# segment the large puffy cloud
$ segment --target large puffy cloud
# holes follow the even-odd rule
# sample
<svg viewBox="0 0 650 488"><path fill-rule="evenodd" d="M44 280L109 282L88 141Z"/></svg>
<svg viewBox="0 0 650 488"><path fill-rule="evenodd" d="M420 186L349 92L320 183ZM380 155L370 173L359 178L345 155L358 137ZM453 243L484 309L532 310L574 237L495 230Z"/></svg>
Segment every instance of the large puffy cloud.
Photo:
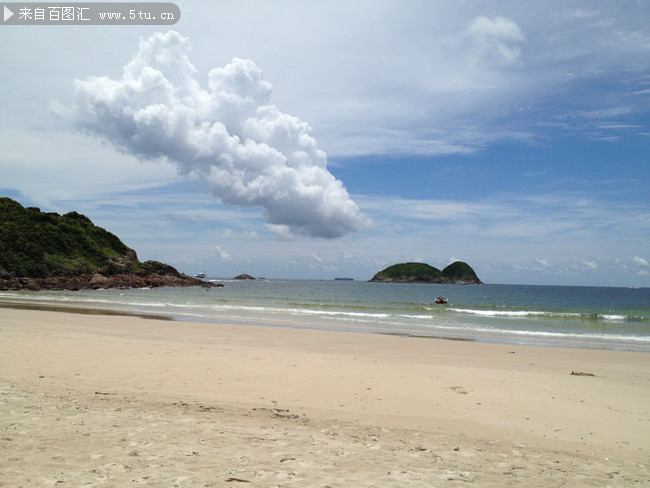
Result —
<svg viewBox="0 0 650 488"><path fill-rule="evenodd" d="M195 175L207 182L213 194L229 205L258 206L264 209L269 228L281 236L298 235L333 238L369 228L373 225L361 212L344 187L327 169L326 154L319 149L308 124L295 117L280 112L271 102L272 85L263 79L261 70L253 61L236 58L224 67L212 69L208 75L208 89L202 88L195 78L195 69L188 57L189 40L175 31L158 33L140 42L139 50L124 68L122 78L95 77L75 81L75 99L74 116L79 127L101 137L121 150L146 160L166 159L175 163L181 173Z"/></svg>

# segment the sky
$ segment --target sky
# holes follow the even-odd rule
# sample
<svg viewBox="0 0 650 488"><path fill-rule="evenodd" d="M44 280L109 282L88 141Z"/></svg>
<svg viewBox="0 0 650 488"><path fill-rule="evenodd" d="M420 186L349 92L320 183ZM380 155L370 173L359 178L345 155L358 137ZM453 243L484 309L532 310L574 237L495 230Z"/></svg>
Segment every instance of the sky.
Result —
<svg viewBox="0 0 650 488"><path fill-rule="evenodd" d="M650 287L650 1L419 1L353 0L329 2L240 0L177 2L182 18L172 26L0 26L0 194L51 212L79 211L138 251L138 258L164 261L187 273L229 277L243 273L270 278L327 279L344 276L364 281L394 262L423 261L441 269L457 259L469 263L485 283Z"/></svg>

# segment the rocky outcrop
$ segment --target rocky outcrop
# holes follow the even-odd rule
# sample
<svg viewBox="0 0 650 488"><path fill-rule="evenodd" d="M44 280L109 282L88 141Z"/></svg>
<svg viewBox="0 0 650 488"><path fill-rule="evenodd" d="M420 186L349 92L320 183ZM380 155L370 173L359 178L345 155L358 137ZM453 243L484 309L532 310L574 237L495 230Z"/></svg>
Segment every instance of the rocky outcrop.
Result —
<svg viewBox="0 0 650 488"><path fill-rule="evenodd" d="M134 273L118 274L107 276L98 273L90 275L49 277L45 278L0 278L0 291L27 290L35 291L40 290L75 290L73 291L92 289L115 289L173 287L201 286L205 288L222 287L223 285L204 281L179 273L178 276L170 275L162 275L154 273L142 275Z"/></svg>
<svg viewBox="0 0 650 488"><path fill-rule="evenodd" d="M241 274L233 278L235 280L254 280L256 279L252 276L248 274Z"/></svg>
<svg viewBox="0 0 650 488"><path fill-rule="evenodd" d="M93 274L89 282L89 286L93 288L99 289L100 288L105 288L106 286L110 281L110 280L103 275L98 273L94 274Z"/></svg>

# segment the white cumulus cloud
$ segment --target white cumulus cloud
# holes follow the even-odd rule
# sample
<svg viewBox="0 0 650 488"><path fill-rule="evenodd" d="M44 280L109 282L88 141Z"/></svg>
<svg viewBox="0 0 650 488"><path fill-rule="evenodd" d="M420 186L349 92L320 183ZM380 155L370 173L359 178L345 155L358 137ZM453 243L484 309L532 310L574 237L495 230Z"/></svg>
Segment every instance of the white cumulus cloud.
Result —
<svg viewBox="0 0 650 488"><path fill-rule="evenodd" d="M314 237L334 238L372 227L372 222L364 216L341 182L328 171L326 154L319 149L308 124L293 116L283 113L271 103L272 85L263 79L261 69L251 60L235 58L226 66L212 69L208 75L208 89L203 88L195 78L196 71L188 56L190 44L187 38L174 31L141 40L138 52L124 68L121 80L100 76L74 81L75 95L74 117L78 127L104 139L122 151L144 160L168 160L176 164L182 174L197 176L207 183L212 193L227 205L263 207L268 227L280 236L306 235Z"/></svg>
<svg viewBox="0 0 650 488"><path fill-rule="evenodd" d="M650 263L645 259L641 257L637 256L636 256L632 259L635 264L636 264L643 267L650 267Z"/></svg>
<svg viewBox="0 0 650 488"><path fill-rule="evenodd" d="M582 265L586 268L592 270L594 270L598 268L598 264L596 261L592 260L582 260Z"/></svg>
<svg viewBox="0 0 650 488"><path fill-rule="evenodd" d="M231 259L231 255L225 250L220 247L221 246L216 246L215 249L222 260L227 261Z"/></svg>
<svg viewBox="0 0 650 488"><path fill-rule="evenodd" d="M551 265L548 260L540 258L534 258L534 262L540 267L544 269L550 268L552 266Z"/></svg>

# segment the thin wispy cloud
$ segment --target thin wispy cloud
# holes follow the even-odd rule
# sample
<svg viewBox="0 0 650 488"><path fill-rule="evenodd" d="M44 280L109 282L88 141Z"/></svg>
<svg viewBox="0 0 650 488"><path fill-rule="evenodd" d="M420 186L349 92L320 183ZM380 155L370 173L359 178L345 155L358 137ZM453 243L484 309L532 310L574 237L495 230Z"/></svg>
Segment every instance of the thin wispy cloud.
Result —
<svg viewBox="0 0 650 488"><path fill-rule="evenodd" d="M500 16L493 18L479 16L472 20L461 37L462 41L466 43L463 50L472 64L492 65L497 64L510 65L516 63L520 58L521 51L520 44L524 39L524 35L521 29L515 22L508 18Z"/></svg>

